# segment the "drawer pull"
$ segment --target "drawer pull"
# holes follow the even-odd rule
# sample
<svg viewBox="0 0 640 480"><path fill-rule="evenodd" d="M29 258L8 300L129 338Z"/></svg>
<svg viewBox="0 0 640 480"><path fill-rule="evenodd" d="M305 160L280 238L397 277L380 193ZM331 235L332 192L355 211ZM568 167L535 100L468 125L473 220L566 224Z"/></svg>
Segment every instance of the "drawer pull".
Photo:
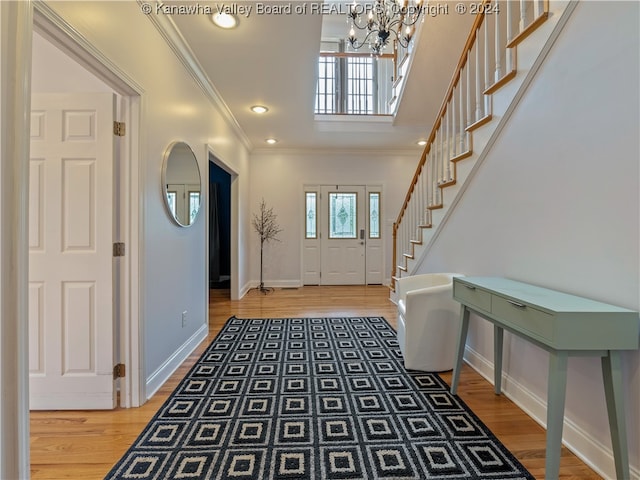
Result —
<svg viewBox="0 0 640 480"><path fill-rule="evenodd" d="M476 290L476 287L475 286L465 285L464 285L467 289L472 290Z"/></svg>
<svg viewBox="0 0 640 480"><path fill-rule="evenodd" d="M509 300L506 301L512 305L517 308L524 309L526 308L526 305Z"/></svg>

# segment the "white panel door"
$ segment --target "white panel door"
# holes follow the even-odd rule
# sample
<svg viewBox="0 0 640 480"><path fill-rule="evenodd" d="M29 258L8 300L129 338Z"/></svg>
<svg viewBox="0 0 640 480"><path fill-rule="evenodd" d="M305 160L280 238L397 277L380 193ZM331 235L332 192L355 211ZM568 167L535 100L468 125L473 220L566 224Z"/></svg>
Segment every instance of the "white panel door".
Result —
<svg viewBox="0 0 640 480"><path fill-rule="evenodd" d="M33 94L32 99L31 139L29 263L30 408L35 409L112 409L116 404L113 376L114 356L114 325L112 309L113 275L112 243L113 233L113 187L114 147L113 124L116 98L111 94Z"/></svg>
<svg viewBox="0 0 640 480"><path fill-rule="evenodd" d="M321 230L321 285L360 285L365 284L365 190L364 186L322 186L321 191L320 226Z"/></svg>

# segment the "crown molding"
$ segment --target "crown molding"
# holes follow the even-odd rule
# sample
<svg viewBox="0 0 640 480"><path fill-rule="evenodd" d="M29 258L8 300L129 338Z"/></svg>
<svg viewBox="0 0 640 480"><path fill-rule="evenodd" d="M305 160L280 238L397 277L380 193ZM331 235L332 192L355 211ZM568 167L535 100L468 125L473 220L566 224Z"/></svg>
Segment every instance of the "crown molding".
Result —
<svg viewBox="0 0 640 480"><path fill-rule="evenodd" d="M141 95L145 92L142 87L93 45L80 33L46 3L42 0L38 0L33 2L34 10L33 21L34 31L51 41L90 71L104 80L119 93L126 95Z"/></svg>
<svg viewBox="0 0 640 480"><path fill-rule="evenodd" d="M224 118L232 128L246 149L251 151L253 147L249 139L239 124L226 103L208 76L185 39L172 19L166 15L146 15L150 20L199 87L223 116ZM141 0L137 0L137 3L141 5L145 2Z"/></svg>
<svg viewBox="0 0 640 480"><path fill-rule="evenodd" d="M375 157L406 157L419 158L423 148L418 146L412 149L406 148L401 149L397 148L388 149L358 148L316 148L312 147L306 148L302 147L296 148L260 147L253 149L250 153L251 156L264 155L285 155L308 156L315 155L346 156L351 155Z"/></svg>

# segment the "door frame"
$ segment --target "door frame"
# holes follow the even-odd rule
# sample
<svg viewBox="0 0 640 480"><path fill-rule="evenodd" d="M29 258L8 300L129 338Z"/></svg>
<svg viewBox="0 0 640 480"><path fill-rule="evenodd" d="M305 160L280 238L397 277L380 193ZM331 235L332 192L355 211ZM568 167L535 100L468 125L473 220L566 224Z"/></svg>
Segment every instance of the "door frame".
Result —
<svg viewBox="0 0 640 480"><path fill-rule="evenodd" d="M119 379L120 406L127 408L140 406L146 401L145 382L143 377L144 367L144 314L140 300L143 283L142 270L140 266L143 244L143 231L140 227L144 220L142 196L143 171L140 166L141 151L140 132L140 123L144 90L74 29L44 2L34 2L33 21L33 31L38 33L109 86L117 94L119 103L118 107L120 119L126 123L126 134L117 144L115 153L119 158L119 172L114 181L119 183L118 193L120 238L112 240L126 243L126 254L120 261L119 278L113 283L117 286L120 300L116 317L118 337L114 337L114 341L119 343L120 358L115 360L126 365L126 377Z"/></svg>
<svg viewBox="0 0 640 480"><path fill-rule="evenodd" d="M317 245L317 261L318 269L321 269L321 256L320 220L318 215L316 226L318 234L317 238L308 239L305 234L306 228L305 216L306 206L305 193L316 193L318 197L317 209L322 208L320 194L323 187L328 186L360 186L364 188L365 248L364 285L371 285L384 284L385 258L385 234L384 209L384 182L368 182L362 185L357 182L335 183L323 182L319 183L313 182L304 182L301 187L301 204L299 217L301 222L300 235L300 285L322 285L320 275L309 284L305 281L309 276L305 274L305 247L312 245ZM380 238L373 240L379 245L380 253L380 281L372 281L369 269L369 265L373 257L370 246L372 240L369 236L369 222L368 217L370 193L380 193L379 218Z"/></svg>

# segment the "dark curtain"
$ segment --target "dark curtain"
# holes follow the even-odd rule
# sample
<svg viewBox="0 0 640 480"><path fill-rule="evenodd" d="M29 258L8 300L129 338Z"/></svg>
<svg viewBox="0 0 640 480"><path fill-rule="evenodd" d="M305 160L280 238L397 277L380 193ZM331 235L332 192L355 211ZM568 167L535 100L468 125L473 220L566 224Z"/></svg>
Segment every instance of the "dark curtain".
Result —
<svg viewBox="0 0 640 480"><path fill-rule="evenodd" d="M210 182L209 211L209 224L210 228L209 241L209 265L210 285L220 282L220 217L218 195L219 197L219 187L218 183Z"/></svg>

